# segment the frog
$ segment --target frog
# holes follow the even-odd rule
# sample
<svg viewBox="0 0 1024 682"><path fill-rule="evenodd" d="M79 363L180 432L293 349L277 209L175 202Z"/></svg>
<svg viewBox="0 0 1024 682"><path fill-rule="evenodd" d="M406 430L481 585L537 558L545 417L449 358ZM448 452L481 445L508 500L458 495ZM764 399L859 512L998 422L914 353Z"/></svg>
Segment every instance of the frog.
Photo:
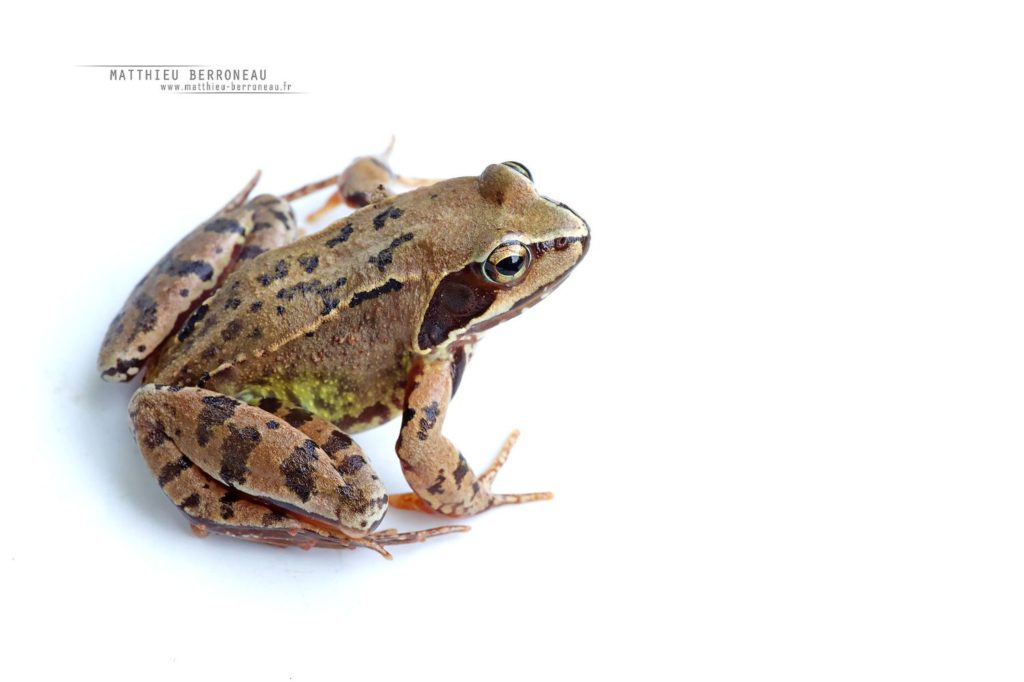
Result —
<svg viewBox="0 0 1024 682"><path fill-rule="evenodd" d="M317 232L301 235L291 201L332 185L343 198L352 187L369 187L383 161L362 157L337 176L280 196L265 193L249 199L259 174L222 208L184 237L140 280L110 325L99 352L98 371L105 381L142 380L129 402L129 423L142 456L165 495L183 512L195 535L217 534L282 547L369 548L390 559L386 545L411 543L470 529L461 523L408 532L378 529L389 508L411 509L458 520L501 506L551 499L551 493L497 493L492 486L519 433L510 434L491 465L477 476L459 449L442 432L447 412L475 346L485 332L540 302L565 281L589 250L590 225L567 205L539 194L527 166L513 161L488 165L480 175L439 180L401 193L392 190L390 169L363 206ZM410 492L389 495L365 453L350 435L401 418L395 450Z"/></svg>
<svg viewBox="0 0 1024 682"><path fill-rule="evenodd" d="M362 208L371 202L391 196L395 193L395 186L416 187L430 186L437 180L418 178L412 178L395 173L389 164L389 159L395 145L396 138L393 134L389 145L382 153L357 157L339 174L298 188L282 197L287 201L291 201L321 189L331 187L335 188L321 207L306 216L307 223L313 224L337 206L344 205L354 209Z"/></svg>

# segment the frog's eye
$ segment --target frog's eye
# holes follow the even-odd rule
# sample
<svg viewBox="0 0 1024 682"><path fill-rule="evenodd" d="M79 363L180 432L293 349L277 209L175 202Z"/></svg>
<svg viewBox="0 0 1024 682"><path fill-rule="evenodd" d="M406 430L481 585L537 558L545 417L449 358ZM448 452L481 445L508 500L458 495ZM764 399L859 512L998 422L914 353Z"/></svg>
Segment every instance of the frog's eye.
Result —
<svg viewBox="0 0 1024 682"><path fill-rule="evenodd" d="M507 161L502 164L514 170L527 178L532 182L534 177L526 166L516 161Z"/></svg>
<svg viewBox="0 0 1024 682"><path fill-rule="evenodd" d="M520 277L528 270L532 257L529 249L521 243L513 241L504 243L494 249L482 265L483 274L487 280L499 284L509 283Z"/></svg>

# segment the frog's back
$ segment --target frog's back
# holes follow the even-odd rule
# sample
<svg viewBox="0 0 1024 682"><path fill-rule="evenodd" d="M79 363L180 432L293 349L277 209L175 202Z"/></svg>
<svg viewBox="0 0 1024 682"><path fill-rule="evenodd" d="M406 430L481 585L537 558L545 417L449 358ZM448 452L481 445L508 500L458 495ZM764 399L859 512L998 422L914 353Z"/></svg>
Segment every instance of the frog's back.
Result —
<svg viewBox="0 0 1024 682"><path fill-rule="evenodd" d="M432 191L419 190L370 206L304 239L238 264L215 293L195 309L150 368L146 381L179 385L198 385L253 401L270 396L307 409L333 421L345 423L362 414L376 415L374 423L393 416L399 409L417 330L435 279L448 265L435 261L429 238L436 225L431 219L459 206L446 206L445 186ZM459 179L443 183L448 185L472 179Z"/></svg>
<svg viewBox="0 0 1024 682"><path fill-rule="evenodd" d="M305 408L340 425L364 429L399 413L410 368L416 355L445 358L467 339L529 307L561 281L580 257L587 227L568 209L537 194L525 172L503 165L491 165L480 176L451 179L370 205L316 234L241 262L227 275L215 293L199 305L163 347L147 373L146 381L183 386L199 386L254 402L269 398ZM509 272L529 273L521 279L505 281L502 272L487 277L480 265L495 257ZM532 259L537 263L530 269L515 269Z"/></svg>

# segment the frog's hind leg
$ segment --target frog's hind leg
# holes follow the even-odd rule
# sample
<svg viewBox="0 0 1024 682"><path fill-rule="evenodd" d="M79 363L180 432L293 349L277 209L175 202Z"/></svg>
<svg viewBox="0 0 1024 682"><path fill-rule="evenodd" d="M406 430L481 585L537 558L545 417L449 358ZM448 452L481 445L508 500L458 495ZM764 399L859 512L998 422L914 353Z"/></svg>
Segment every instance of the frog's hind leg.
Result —
<svg viewBox="0 0 1024 682"><path fill-rule="evenodd" d="M222 483L195 464L183 449L187 424L174 420L180 416L171 397L175 388L146 384L134 395L130 409L132 427L144 458L156 477L165 494L179 507L189 520L195 533L201 537L211 532L279 546L293 545L307 548L315 546L342 548L354 546L340 533L331 534L318 526L304 521ZM223 401L218 409L214 403L210 408L224 414L231 404ZM238 433L253 436L244 426Z"/></svg>
<svg viewBox="0 0 1024 682"><path fill-rule="evenodd" d="M165 493L187 515L196 534L216 533L279 546L345 548L368 547L388 556L382 545L408 543L464 529L460 527L444 527L411 533L371 532L386 511L386 495L370 468L349 460L345 474L333 464L334 460L306 434L262 410L210 391L148 384L134 394L130 409L133 430L145 459Z"/></svg>
<svg viewBox="0 0 1024 682"><path fill-rule="evenodd" d="M356 158L340 173L321 180L304 185L284 195L285 200L292 201L329 187L334 187L335 191L330 195L322 206L307 216L307 221L313 223L321 218L335 207L344 204L356 210L374 202L383 200L397 193L394 188L395 183L409 187L424 187L433 184L438 180L410 178L395 174L389 164L389 158L396 142L393 135L390 144L382 154L364 156Z"/></svg>
<svg viewBox="0 0 1024 682"><path fill-rule="evenodd" d="M243 187L241 191L234 196L216 215L225 214L234 210L242 206L249 195L255 187L261 177L261 171L257 170L252 179Z"/></svg>
<svg viewBox="0 0 1024 682"><path fill-rule="evenodd" d="M184 237L164 255L138 283L109 327L99 352L98 367L102 378L109 381L127 381L137 375L160 345L177 330L188 316L218 285L221 280L237 263L293 241L298 233L293 212L286 201L266 194L246 201L257 179L258 174L224 208Z"/></svg>
<svg viewBox="0 0 1024 682"><path fill-rule="evenodd" d="M379 479L368 464L367 459L359 445L336 426L304 409L290 406L274 397L267 397L260 400L258 407L269 413L279 417L293 427L299 429L322 448L338 471L349 477L362 477L361 484L366 485ZM374 539L382 544L395 544L422 541L443 529L447 532L469 531L469 526L444 526L444 527L404 533L399 533L394 529L385 530L373 535Z"/></svg>

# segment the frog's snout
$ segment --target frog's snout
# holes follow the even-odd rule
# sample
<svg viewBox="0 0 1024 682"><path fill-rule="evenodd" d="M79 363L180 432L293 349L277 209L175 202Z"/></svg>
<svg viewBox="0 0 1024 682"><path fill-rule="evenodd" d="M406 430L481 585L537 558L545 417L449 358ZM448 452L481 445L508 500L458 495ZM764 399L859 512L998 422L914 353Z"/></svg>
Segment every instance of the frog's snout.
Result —
<svg viewBox="0 0 1024 682"><path fill-rule="evenodd" d="M554 202L559 207L571 213L582 225L584 233L579 239L582 250L580 257L580 259L586 256L589 248L590 236L590 230L589 225L585 219L569 206L561 202Z"/></svg>
<svg viewBox="0 0 1024 682"><path fill-rule="evenodd" d="M590 231L589 224L581 217L576 214L583 224L585 232L581 241L582 251L579 259L581 259L586 256L589 249L591 231Z"/></svg>

